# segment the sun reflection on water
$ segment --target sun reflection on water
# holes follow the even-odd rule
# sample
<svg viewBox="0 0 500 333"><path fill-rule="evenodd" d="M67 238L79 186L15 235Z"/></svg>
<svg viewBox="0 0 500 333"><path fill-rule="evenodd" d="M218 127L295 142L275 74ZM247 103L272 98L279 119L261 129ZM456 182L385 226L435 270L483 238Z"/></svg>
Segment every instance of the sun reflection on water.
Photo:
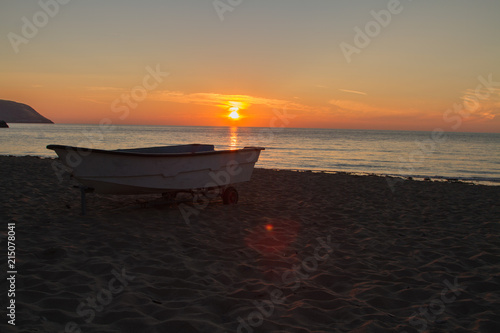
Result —
<svg viewBox="0 0 500 333"><path fill-rule="evenodd" d="M238 127L234 126L233 125L230 129L230 149L236 149L238 144Z"/></svg>

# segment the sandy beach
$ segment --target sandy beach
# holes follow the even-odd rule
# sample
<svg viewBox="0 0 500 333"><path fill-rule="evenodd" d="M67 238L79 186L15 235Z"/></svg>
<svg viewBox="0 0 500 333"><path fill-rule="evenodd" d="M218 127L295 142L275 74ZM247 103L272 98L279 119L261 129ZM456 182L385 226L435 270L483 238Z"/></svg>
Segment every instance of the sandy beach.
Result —
<svg viewBox="0 0 500 333"><path fill-rule="evenodd" d="M472 185L463 183L401 180L394 181L384 177L256 169L250 182L237 184L240 199L237 205L224 205L217 199L207 205L191 203L161 204L157 196L123 196L87 195L88 215L80 215L80 194L67 174L59 180L52 167L54 160L31 157L0 157L0 239L3 254L8 251L9 223L15 226L15 296L7 296L12 285L5 255L2 264L4 278L0 281L2 314L0 332L221 332L500 332L500 187ZM11 325L8 306L15 299L15 326Z"/></svg>

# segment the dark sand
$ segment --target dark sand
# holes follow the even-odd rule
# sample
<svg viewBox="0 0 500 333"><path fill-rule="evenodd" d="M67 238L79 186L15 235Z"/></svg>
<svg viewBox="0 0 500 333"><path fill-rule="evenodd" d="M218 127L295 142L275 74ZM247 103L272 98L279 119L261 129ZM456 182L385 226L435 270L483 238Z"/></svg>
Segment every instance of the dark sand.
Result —
<svg viewBox="0 0 500 333"><path fill-rule="evenodd" d="M197 209L192 203L159 205L153 196L116 196L88 195L88 214L81 217L79 193L67 176L60 183L51 167L53 160L30 157L4 157L0 159L0 239L3 254L2 271L6 276L7 222L16 224L16 327L9 325L6 310L9 285L5 277L0 281L2 316L0 332L221 332L500 332L500 188L447 182L398 181L391 190L385 177L265 170L256 168L251 182L236 185L241 202L227 207L218 200Z"/></svg>

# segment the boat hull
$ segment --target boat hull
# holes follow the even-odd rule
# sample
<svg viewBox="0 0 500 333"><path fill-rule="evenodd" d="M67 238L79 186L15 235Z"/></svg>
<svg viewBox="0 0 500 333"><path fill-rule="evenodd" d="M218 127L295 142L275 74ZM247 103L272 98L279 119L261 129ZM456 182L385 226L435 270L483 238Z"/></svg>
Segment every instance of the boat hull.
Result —
<svg viewBox="0 0 500 333"><path fill-rule="evenodd" d="M55 150L63 164L70 168L72 176L82 184L104 194L145 194L219 187L250 180L254 166L258 159L262 148L258 147L251 147L235 150L218 151L206 149L207 145L191 145L151 148L120 150L113 151L51 145L46 148ZM190 152L182 152L162 153L167 148L176 147L191 148L196 146L198 151Z"/></svg>

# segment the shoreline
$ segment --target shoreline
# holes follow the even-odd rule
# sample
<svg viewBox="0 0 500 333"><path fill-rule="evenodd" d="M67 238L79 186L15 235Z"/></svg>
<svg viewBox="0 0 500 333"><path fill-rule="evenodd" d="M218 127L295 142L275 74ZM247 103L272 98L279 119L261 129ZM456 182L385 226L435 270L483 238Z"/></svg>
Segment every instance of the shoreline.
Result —
<svg viewBox="0 0 500 333"><path fill-rule="evenodd" d="M261 169L274 170L278 171L282 170L285 171L304 172L334 174L343 174L357 176L372 176L384 178L391 178L404 181L407 180L412 181L435 182L455 182L473 185L494 186L500 186L500 178L498 181L486 180L482 180L463 178L458 177L458 178L451 177L437 176L408 175L386 174L380 174L364 172L346 171L322 170L296 169L286 169L264 168L258 168Z"/></svg>
<svg viewBox="0 0 500 333"><path fill-rule="evenodd" d="M435 176L413 175L385 174L381 174L366 172L346 171L319 169L295 168L286 169L282 168L268 168L257 166L254 168L275 171L288 171L304 173L314 173L337 174L343 174L357 176L374 176L384 178L391 178L403 180L433 182L458 182L472 185L495 186L500 186L500 179L496 180L484 179L486 180L479 180L470 178L458 177L448 177L436 175ZM0 153L0 157L12 157L16 158L23 157L28 157L40 159L56 160L60 157L54 156L26 155L15 155L9 154L1 155Z"/></svg>
<svg viewBox="0 0 500 333"><path fill-rule="evenodd" d="M472 185L495 186L500 186L500 179L491 180L491 179L478 180L477 178L451 177L440 176L438 175L433 176L415 175L384 174L379 174L367 172L348 171L328 170L322 169L292 168L288 169L276 168L268 168L256 166L255 169L273 170L280 171L306 172L314 173L337 174L342 174L358 176L373 176L385 178L393 178L398 182L407 180L411 181L434 182L458 182ZM29 157L41 159L57 160L60 157L54 156L26 155L13 155L9 154L5 155L0 155L0 157L12 157L16 158L21 157Z"/></svg>

